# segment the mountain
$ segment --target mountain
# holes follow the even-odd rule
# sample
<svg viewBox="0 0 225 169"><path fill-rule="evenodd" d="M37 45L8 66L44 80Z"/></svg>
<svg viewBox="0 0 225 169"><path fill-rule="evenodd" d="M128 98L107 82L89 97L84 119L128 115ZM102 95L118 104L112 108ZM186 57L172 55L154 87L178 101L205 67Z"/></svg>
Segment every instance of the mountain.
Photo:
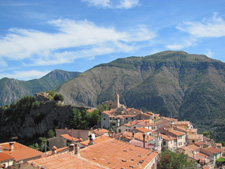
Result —
<svg viewBox="0 0 225 169"><path fill-rule="evenodd" d="M61 70L54 70L45 76L39 79L36 79L28 81L22 81L14 79L4 78L0 80L0 105L11 104L9 103L16 102L16 101L24 96L34 95L35 93L52 90L56 87L73 78L80 74L79 72L69 72Z"/></svg>
<svg viewBox="0 0 225 169"><path fill-rule="evenodd" d="M225 63L206 57L208 56L191 54L181 51L167 51L143 57L130 57L116 60L110 63L98 65L91 69L83 73L71 80L66 82L55 90L64 96L66 104L95 106L107 100L111 100L116 92L120 94L120 101L128 107L133 107L147 111L151 111L166 116L174 117L183 120L189 120L195 124L201 131L206 130L212 130L213 137L217 140L221 139L225 140L225 116ZM222 132L224 136L220 136Z"/></svg>

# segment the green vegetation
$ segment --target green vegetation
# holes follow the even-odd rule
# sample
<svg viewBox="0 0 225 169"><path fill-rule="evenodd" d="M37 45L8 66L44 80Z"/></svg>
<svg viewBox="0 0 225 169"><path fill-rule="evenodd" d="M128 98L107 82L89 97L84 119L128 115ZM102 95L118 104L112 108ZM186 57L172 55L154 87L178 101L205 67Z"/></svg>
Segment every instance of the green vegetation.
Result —
<svg viewBox="0 0 225 169"><path fill-rule="evenodd" d="M217 166L222 167L224 164L225 166L225 158L222 157L216 160L216 162Z"/></svg>
<svg viewBox="0 0 225 169"><path fill-rule="evenodd" d="M81 111L79 109L75 108L73 108L71 113L69 117L69 128L78 129L90 129L91 127L96 128L100 127L100 122L101 118L99 110L95 110L91 113L84 111L85 110Z"/></svg>
<svg viewBox="0 0 225 169"><path fill-rule="evenodd" d="M167 149L166 150L162 152L159 156L158 166L158 169L174 169L191 168L196 168L197 165L195 161L192 161L188 159L188 156L182 153L176 153L172 152Z"/></svg>
<svg viewBox="0 0 225 169"><path fill-rule="evenodd" d="M55 94L54 99L56 101L64 101L64 99L63 95L59 94Z"/></svg>
<svg viewBox="0 0 225 169"><path fill-rule="evenodd" d="M208 131L210 135L216 142L225 140L225 110L225 87L225 80L224 76L225 72L225 64L219 61L208 58L206 56L189 54L182 51L167 51L144 57L133 57L118 59L107 64L99 65L87 71L77 78L75 78L59 87L57 92L62 93L71 93L64 96L75 100L70 100L73 104L95 106L107 100L113 100L115 91L120 94L120 101L128 107L132 107L146 111L151 111L155 113L159 113L163 116L167 116L184 120L191 121L198 130L200 132ZM92 95L95 94L100 93L97 95Z"/></svg>
<svg viewBox="0 0 225 169"><path fill-rule="evenodd" d="M77 72L70 72L59 70L54 70L45 76L39 79L36 79L28 81L21 81L13 79L5 78L1 79L0 82L0 91L1 95L0 100L0 105L10 104L25 96L32 96L36 93L38 93L44 91L48 91L52 90L67 81L79 75L81 73ZM53 101L53 99L55 97L51 97L51 93L50 91L50 96Z"/></svg>

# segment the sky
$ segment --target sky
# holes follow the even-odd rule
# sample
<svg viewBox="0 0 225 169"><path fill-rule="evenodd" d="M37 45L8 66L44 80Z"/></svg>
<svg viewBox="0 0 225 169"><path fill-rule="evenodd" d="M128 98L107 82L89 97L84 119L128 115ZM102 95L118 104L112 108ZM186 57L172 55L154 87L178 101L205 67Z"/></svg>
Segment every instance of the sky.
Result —
<svg viewBox="0 0 225 169"><path fill-rule="evenodd" d="M123 58L131 56L144 56L167 50L183 51L193 54L204 54L211 58L225 62L225 0L122 0L0 0L0 79L4 77L12 78L20 80L29 80L39 78L56 69L83 72L101 63L107 63L119 58Z"/></svg>

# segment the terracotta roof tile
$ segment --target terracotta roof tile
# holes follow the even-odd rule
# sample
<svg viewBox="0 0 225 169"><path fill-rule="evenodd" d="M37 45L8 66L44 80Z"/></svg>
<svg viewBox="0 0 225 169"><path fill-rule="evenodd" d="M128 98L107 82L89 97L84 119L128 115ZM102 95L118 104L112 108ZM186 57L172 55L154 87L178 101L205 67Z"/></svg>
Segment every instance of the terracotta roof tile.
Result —
<svg viewBox="0 0 225 169"><path fill-rule="evenodd" d="M130 143L131 144L139 147L143 147L143 141L135 140L131 140ZM145 148L147 149L151 149L155 146L152 144L148 144L150 143L145 142Z"/></svg>
<svg viewBox="0 0 225 169"><path fill-rule="evenodd" d="M79 141L80 140L74 137L72 137L68 134L63 134L59 136L67 140L73 141L77 142L75 141Z"/></svg>
<svg viewBox="0 0 225 169"><path fill-rule="evenodd" d="M199 150L200 152L200 147L199 147L195 145L187 145L189 146L183 147L180 148L186 151L192 152L193 151L198 151Z"/></svg>
<svg viewBox="0 0 225 169"><path fill-rule="evenodd" d="M113 139L111 139L104 142L97 144L92 145L80 150L80 156L83 158L87 159L87 160L98 164L107 168L129 168L131 165L135 168L145 168L150 161L157 156L157 153L143 148L137 147L125 142L119 140Z"/></svg>
<svg viewBox="0 0 225 169"><path fill-rule="evenodd" d="M193 143L198 146L200 146L204 144L208 144L202 141L200 141L198 142Z"/></svg>
<svg viewBox="0 0 225 169"><path fill-rule="evenodd" d="M174 135L178 136L185 135L185 133L171 129L165 129L165 130Z"/></svg>
<svg viewBox="0 0 225 169"><path fill-rule="evenodd" d="M171 140L176 140L176 138L174 137L162 134L163 139L166 140L170 141Z"/></svg>
<svg viewBox="0 0 225 169"><path fill-rule="evenodd" d="M135 133L134 136L135 139L138 140L143 141L143 133ZM149 135L145 134L145 141L147 142L151 142L149 141L156 139L154 137Z"/></svg>
<svg viewBox="0 0 225 169"><path fill-rule="evenodd" d="M102 136L96 137L94 140L94 144L97 144L105 141L111 139L110 137L103 135ZM79 143L85 146L88 146L89 140L85 140L87 141L85 141Z"/></svg>
<svg viewBox="0 0 225 169"><path fill-rule="evenodd" d="M215 154L220 153L218 152L222 152L222 149L211 147L204 149Z"/></svg>
<svg viewBox="0 0 225 169"><path fill-rule="evenodd" d="M104 134L110 132L108 130L99 128L94 130L93 129L92 133L95 133L96 136L100 136Z"/></svg>
<svg viewBox="0 0 225 169"><path fill-rule="evenodd" d="M72 168L76 169L80 168L91 169L95 169L104 168L94 163L90 163L90 162L84 159L79 157L80 156L73 155L69 153L61 153L63 154L59 154L52 156L36 160L29 161L28 163L36 167L39 165L43 166L41 167L46 167L49 169L61 169L68 168L72 169Z"/></svg>
<svg viewBox="0 0 225 169"><path fill-rule="evenodd" d="M142 133L151 132L151 130L144 128L138 128L134 129L137 130Z"/></svg>
<svg viewBox="0 0 225 169"><path fill-rule="evenodd" d="M186 137L188 137L188 139L195 140L202 140L203 139L203 135L201 134L190 134Z"/></svg>
<svg viewBox="0 0 225 169"><path fill-rule="evenodd" d="M187 133L187 129L183 128L185 127L179 126L175 126L174 129L180 131Z"/></svg>
<svg viewBox="0 0 225 169"><path fill-rule="evenodd" d="M0 146L2 147L2 151L7 154L15 158L16 161L27 159L40 156L41 158L42 152L40 152L34 149L28 147L24 145L20 144L16 142L12 142L14 143L14 149L13 151L9 151L10 145L9 147L9 142L7 143L1 143Z"/></svg>
<svg viewBox="0 0 225 169"><path fill-rule="evenodd" d="M6 153L2 152L0 154L0 162L8 160L11 160L15 158L10 155Z"/></svg>

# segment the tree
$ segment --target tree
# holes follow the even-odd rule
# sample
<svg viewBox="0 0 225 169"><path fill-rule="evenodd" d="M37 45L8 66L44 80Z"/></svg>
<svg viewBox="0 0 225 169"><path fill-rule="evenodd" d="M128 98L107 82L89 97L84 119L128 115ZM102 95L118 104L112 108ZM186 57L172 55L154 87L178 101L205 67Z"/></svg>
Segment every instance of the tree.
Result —
<svg viewBox="0 0 225 169"><path fill-rule="evenodd" d="M55 94L54 99L56 101L64 101L64 99L63 95L59 94Z"/></svg>
<svg viewBox="0 0 225 169"><path fill-rule="evenodd" d="M196 162L194 161L190 161L188 160L188 156L182 153L176 153L172 152L167 149L166 150L162 152L159 156L158 169L174 169L191 168L196 168Z"/></svg>
<svg viewBox="0 0 225 169"><path fill-rule="evenodd" d="M210 133L205 131L204 133L203 131L203 135L208 138L210 137Z"/></svg>
<svg viewBox="0 0 225 169"><path fill-rule="evenodd" d="M53 91L49 91L46 93L50 94L48 96L48 98L52 100L54 98L55 94L55 92Z"/></svg>
<svg viewBox="0 0 225 169"><path fill-rule="evenodd" d="M55 133L51 128L48 132L48 138L51 138L55 136Z"/></svg>
<svg viewBox="0 0 225 169"><path fill-rule="evenodd" d="M82 124L82 116L80 111L78 110L80 109L73 108L71 113L69 117L70 128L74 128L77 129L81 128Z"/></svg>
<svg viewBox="0 0 225 169"><path fill-rule="evenodd" d="M89 123L90 127L96 126L99 127L101 119L101 118L100 114L98 110L94 110L90 115Z"/></svg>

